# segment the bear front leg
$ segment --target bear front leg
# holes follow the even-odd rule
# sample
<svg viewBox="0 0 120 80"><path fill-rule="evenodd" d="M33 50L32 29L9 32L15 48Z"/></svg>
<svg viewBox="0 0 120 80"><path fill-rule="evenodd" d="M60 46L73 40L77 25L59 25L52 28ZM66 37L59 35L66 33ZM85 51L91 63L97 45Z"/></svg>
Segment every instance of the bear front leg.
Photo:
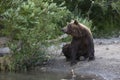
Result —
<svg viewBox="0 0 120 80"><path fill-rule="evenodd" d="M94 60L95 60L94 51L91 51L89 54L89 61Z"/></svg>
<svg viewBox="0 0 120 80"><path fill-rule="evenodd" d="M92 45L88 47L88 53L89 61L94 60L95 60L94 51L94 45L92 43Z"/></svg>
<svg viewBox="0 0 120 80"><path fill-rule="evenodd" d="M73 65L77 63L76 56L77 58L77 46L75 45L76 46L72 46L71 57L71 65Z"/></svg>

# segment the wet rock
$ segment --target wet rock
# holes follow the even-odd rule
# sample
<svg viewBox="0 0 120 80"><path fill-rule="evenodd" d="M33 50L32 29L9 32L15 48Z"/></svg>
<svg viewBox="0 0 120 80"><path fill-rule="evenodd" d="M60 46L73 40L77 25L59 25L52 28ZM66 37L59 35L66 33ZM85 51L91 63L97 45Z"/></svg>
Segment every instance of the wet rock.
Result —
<svg viewBox="0 0 120 80"><path fill-rule="evenodd" d="M47 68L46 70L46 67L42 67L41 70L41 71L46 72Z"/></svg>
<svg viewBox="0 0 120 80"><path fill-rule="evenodd" d="M4 56L5 55L10 54L10 48L8 47L3 47L5 48L0 48L0 57Z"/></svg>
<svg viewBox="0 0 120 80"><path fill-rule="evenodd" d="M83 74L82 76L81 74L81 78L84 78Z"/></svg>
<svg viewBox="0 0 120 80"><path fill-rule="evenodd" d="M109 50L108 46L106 49L107 50Z"/></svg>
<svg viewBox="0 0 120 80"><path fill-rule="evenodd" d="M97 43L100 45L101 45L104 43L102 42Z"/></svg>
<svg viewBox="0 0 120 80"><path fill-rule="evenodd" d="M119 42L117 41L113 41L114 44L117 44Z"/></svg>

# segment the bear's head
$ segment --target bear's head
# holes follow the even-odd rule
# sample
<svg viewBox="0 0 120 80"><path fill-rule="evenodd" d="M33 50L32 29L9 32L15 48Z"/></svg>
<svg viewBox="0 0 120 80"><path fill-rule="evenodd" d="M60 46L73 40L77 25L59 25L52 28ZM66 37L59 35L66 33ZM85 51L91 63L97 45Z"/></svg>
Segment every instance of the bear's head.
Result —
<svg viewBox="0 0 120 80"><path fill-rule="evenodd" d="M80 27L79 22L76 20L72 20L71 22L67 24L67 26L62 29L63 32L70 35L74 37L81 37L82 35L82 31Z"/></svg>

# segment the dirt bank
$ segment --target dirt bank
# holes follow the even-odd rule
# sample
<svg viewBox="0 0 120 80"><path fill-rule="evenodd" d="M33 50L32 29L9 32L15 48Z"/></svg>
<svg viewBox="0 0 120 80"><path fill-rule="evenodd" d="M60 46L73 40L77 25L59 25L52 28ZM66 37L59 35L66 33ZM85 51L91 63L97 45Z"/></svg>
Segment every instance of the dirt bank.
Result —
<svg viewBox="0 0 120 80"><path fill-rule="evenodd" d="M98 76L102 76L105 80L120 80L120 38L114 38L110 39L96 39L94 40L95 46L95 52L96 60L94 61L89 61L91 62L85 61L81 61L76 64L77 65L71 66L70 67L70 63L65 61L65 57L62 55L60 55L61 51L61 48L64 43L63 43L56 45L52 45L52 46L48 48L49 54L52 55L52 58L47 65L41 68L43 70L57 72L70 72L71 69L73 69L75 73L80 74L94 74Z"/></svg>

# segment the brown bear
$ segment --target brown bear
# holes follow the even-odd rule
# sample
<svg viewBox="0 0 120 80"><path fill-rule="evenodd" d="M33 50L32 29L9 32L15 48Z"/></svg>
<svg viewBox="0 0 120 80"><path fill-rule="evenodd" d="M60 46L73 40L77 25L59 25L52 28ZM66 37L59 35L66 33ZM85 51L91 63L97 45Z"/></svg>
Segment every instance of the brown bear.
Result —
<svg viewBox="0 0 120 80"><path fill-rule="evenodd" d="M79 60L80 56L84 56L84 58L89 60L93 60L95 59L94 52L94 48L93 37L91 32L89 28L88 28L84 25L80 23L76 20L72 21L67 25L67 26L62 29L63 32L72 36L72 40L70 44L67 44L63 46L62 51L66 58L66 59L71 61L71 64L76 64L77 60Z"/></svg>

